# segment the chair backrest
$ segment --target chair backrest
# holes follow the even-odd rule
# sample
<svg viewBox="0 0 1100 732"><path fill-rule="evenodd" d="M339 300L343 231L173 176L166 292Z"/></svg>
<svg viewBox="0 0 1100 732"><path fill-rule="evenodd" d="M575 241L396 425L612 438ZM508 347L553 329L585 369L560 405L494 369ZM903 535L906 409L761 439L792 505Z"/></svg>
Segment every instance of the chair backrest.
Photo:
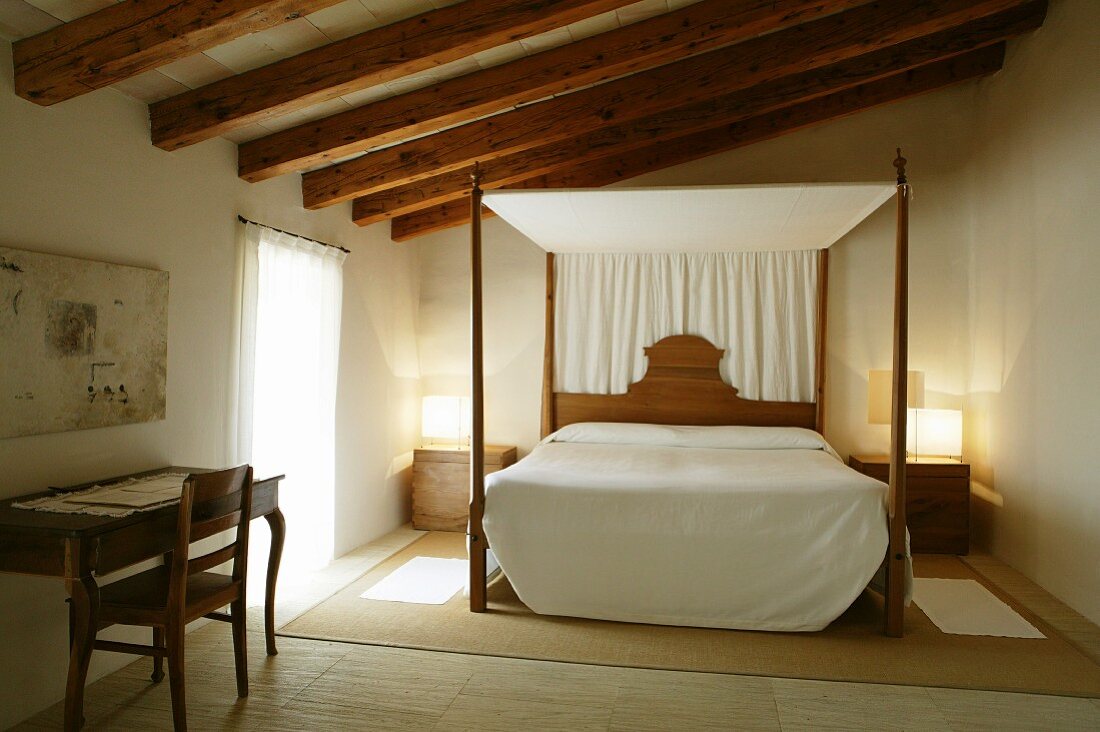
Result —
<svg viewBox="0 0 1100 732"><path fill-rule="evenodd" d="M251 511L253 472L249 465L208 473L190 474L185 481L179 507L176 545L173 551L168 604L183 602L187 576L205 571L229 561L233 561L232 579L243 583L246 577L249 516ZM190 558L190 544L234 528L236 532L235 540L226 546L198 557Z"/></svg>

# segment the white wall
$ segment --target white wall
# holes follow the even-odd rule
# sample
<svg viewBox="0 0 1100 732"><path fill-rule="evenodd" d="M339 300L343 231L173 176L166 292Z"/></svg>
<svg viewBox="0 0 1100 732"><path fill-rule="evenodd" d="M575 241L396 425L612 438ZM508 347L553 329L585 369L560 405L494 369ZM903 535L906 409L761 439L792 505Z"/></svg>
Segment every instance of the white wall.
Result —
<svg viewBox="0 0 1100 732"><path fill-rule="evenodd" d="M494 217L484 221L483 269L486 438L489 443L518 445L524 453L539 441L545 298L545 253L504 221ZM418 337L423 394L469 395L470 310L469 305L469 226L433 234L419 239L421 281Z"/></svg>
<svg viewBox="0 0 1100 732"><path fill-rule="evenodd" d="M390 242L386 225L361 229L350 222L350 211L342 206L331 213L345 245L353 251L345 260L340 369L337 395L335 556L339 556L390 531L409 520L411 513L411 472L413 448L419 445L420 391L417 354L416 329L419 285L416 245L398 248ZM289 176L295 209L301 204L298 176ZM302 218L318 214L297 209Z"/></svg>
<svg viewBox="0 0 1100 732"><path fill-rule="evenodd" d="M0 245L170 271L167 419L154 423L0 440L0 498L169 464L219 467L227 461L228 381L233 345L236 214L347 247L339 388L336 541L339 554L406 521L409 465L417 431L418 375L415 333L418 282L416 245L393 247L383 226L363 230L351 223L347 205L316 213L301 209L298 178L292 175L252 186L237 179L235 145L217 139L171 154L156 149L149 142L146 106L107 89L45 109L13 95L10 46L0 48ZM66 670L67 618L60 581L0 574L0 729L62 698ZM133 659L115 654L95 653L93 675ZM260 522L255 533L260 541L267 528Z"/></svg>
<svg viewBox="0 0 1100 732"><path fill-rule="evenodd" d="M1053 3L1042 29L1012 47L1003 73L981 93L978 143L972 166L971 326L967 448L977 478L1000 494L1004 506L977 503L975 532L980 542L1091 619L1100 624L1100 480L1096 473L1094 436L1100 423L1100 391L1096 384L1100 347L1100 128L1100 42L1100 4L1092 0L1063 0Z"/></svg>

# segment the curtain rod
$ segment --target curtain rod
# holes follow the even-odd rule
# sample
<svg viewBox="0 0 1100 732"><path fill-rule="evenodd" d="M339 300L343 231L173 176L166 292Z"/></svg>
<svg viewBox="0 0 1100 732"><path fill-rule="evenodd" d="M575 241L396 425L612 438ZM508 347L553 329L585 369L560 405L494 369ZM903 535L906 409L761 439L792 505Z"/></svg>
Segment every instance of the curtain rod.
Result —
<svg viewBox="0 0 1100 732"><path fill-rule="evenodd" d="M350 250L338 245L332 244L274 227L248 219L238 214L237 218L240 223L247 224L251 223L258 226L299 238L328 247L337 249L345 253L350 254Z"/></svg>

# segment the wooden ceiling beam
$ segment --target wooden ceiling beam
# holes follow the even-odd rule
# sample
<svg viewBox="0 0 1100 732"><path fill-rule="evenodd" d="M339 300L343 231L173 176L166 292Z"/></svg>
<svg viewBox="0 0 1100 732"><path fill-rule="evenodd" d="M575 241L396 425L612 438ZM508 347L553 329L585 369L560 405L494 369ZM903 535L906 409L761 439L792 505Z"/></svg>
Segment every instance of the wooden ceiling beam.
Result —
<svg viewBox="0 0 1100 732"><path fill-rule="evenodd" d="M478 52L553 29L629 4L631 0L467 0L365 32L149 105L153 144L170 151L243 127L468 56Z"/></svg>
<svg viewBox="0 0 1100 732"><path fill-rule="evenodd" d="M221 0L217 2L180 2L176 0L126 0L46 31L14 42L13 49L15 92L25 99L46 106L78 96L256 31L263 30L335 4L341 0Z"/></svg>
<svg viewBox="0 0 1100 732"><path fill-rule="evenodd" d="M518 104L526 103L670 61L690 53L698 53L863 4L869 0L704 0L697 4L536 54L284 130L240 145L238 155L239 176L251 183L300 170L488 115Z"/></svg>
<svg viewBox="0 0 1100 732"><path fill-rule="evenodd" d="M1040 27L1045 13L1045 2L1039 1L963 25L963 26L817 69L702 102L492 160L482 166L481 184L484 189L492 189L614 154L618 155L658 142L720 125L729 124L927 64L990 45ZM469 191L468 170L462 169L355 199L352 219L362 226L464 197Z"/></svg>
<svg viewBox="0 0 1100 732"><path fill-rule="evenodd" d="M533 178L508 186L513 189L553 188L580 189L606 186L641 175L784 135L808 127L842 118L870 108L912 97L996 72L1003 64L1005 45L1001 43L943 61L931 64L733 124L684 136L636 150L624 156L610 156L576 168ZM467 200L460 200L391 219L391 238L398 242L468 223L469 205Z"/></svg>
<svg viewBox="0 0 1100 732"><path fill-rule="evenodd" d="M950 28L1024 4L1025 0L924 0L919 3L875 3L664 66L386 148L334 166L303 175L303 202L306 208L318 208L429 177L603 128L816 68Z"/></svg>

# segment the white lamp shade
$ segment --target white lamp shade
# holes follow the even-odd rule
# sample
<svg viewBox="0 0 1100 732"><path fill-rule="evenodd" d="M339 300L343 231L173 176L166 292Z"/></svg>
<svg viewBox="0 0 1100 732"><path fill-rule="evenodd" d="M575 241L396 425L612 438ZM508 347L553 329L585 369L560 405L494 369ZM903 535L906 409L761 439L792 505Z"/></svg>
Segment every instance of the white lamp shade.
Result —
<svg viewBox="0 0 1100 732"><path fill-rule="evenodd" d="M962 456L962 414L961 410L939 409L908 409L907 418L906 450L917 458L923 456Z"/></svg>
<svg viewBox="0 0 1100 732"><path fill-rule="evenodd" d="M470 411L468 398L455 396L425 396L422 400L422 411L421 434L425 438L460 440L470 436Z"/></svg>
<svg viewBox="0 0 1100 732"><path fill-rule="evenodd" d="M892 417L893 392L892 370L869 370L868 375L868 424L890 424ZM925 400L924 372L918 371L907 371L907 408L924 408Z"/></svg>

